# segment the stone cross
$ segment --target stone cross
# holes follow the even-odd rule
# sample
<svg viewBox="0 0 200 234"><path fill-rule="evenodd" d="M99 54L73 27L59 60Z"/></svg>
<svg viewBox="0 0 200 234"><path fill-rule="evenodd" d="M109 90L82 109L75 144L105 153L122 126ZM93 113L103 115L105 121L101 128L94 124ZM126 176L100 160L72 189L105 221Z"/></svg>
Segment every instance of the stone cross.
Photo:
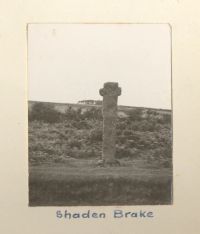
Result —
<svg viewBox="0 0 200 234"><path fill-rule="evenodd" d="M118 164L117 160L115 159L116 147L116 131L117 111L117 102L118 98L121 94L121 89L116 82L106 82L108 83L104 83L104 87L103 88L99 90L100 95L103 96L103 105L102 109L103 117L103 146L102 159L104 164L112 165L117 163Z"/></svg>

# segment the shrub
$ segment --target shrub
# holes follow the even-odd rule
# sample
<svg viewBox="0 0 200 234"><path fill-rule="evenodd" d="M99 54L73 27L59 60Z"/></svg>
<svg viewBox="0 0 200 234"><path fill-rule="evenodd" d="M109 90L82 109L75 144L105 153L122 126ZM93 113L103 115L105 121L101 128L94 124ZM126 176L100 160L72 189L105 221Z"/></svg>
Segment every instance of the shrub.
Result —
<svg viewBox="0 0 200 234"><path fill-rule="evenodd" d="M165 168L171 168L172 166L172 162L168 160L164 160L166 161L162 162L162 166Z"/></svg>
<svg viewBox="0 0 200 234"><path fill-rule="evenodd" d="M137 145L137 143L133 140L128 140L128 142L127 143L129 147L136 147Z"/></svg>
<svg viewBox="0 0 200 234"><path fill-rule="evenodd" d="M117 130L124 130L127 126L126 122L124 121L118 121L117 124Z"/></svg>
<svg viewBox="0 0 200 234"><path fill-rule="evenodd" d="M101 142L103 137L103 134L102 129L95 129L91 131L90 134L89 138L91 142Z"/></svg>
<svg viewBox="0 0 200 234"><path fill-rule="evenodd" d="M61 114L55 110L53 106L47 103L41 103L39 102L34 104L31 111L29 111L29 120L32 121L36 120L38 121L42 121L48 123L52 123L59 122L60 120L60 116Z"/></svg>
<svg viewBox="0 0 200 234"><path fill-rule="evenodd" d="M66 162L66 158L62 156L61 156L54 158L54 162L57 163L62 163Z"/></svg>
<svg viewBox="0 0 200 234"><path fill-rule="evenodd" d="M130 157L131 156L131 152L130 149L123 148L121 147L117 147L116 152L116 158L121 159L119 158L123 158Z"/></svg>
<svg viewBox="0 0 200 234"><path fill-rule="evenodd" d="M131 136L132 135L132 131L130 130L124 130L123 132L124 136Z"/></svg>
<svg viewBox="0 0 200 234"><path fill-rule="evenodd" d="M173 147L169 146L164 148L164 152L163 153L165 157L170 158L172 157L172 148Z"/></svg>
<svg viewBox="0 0 200 234"><path fill-rule="evenodd" d="M70 120L77 120L81 119L81 110L80 108L76 110L71 107L73 106L69 106L69 108L65 111L64 118Z"/></svg>
<svg viewBox="0 0 200 234"><path fill-rule="evenodd" d="M124 144L126 141L126 137L122 136L118 136L117 139L117 143Z"/></svg>
<svg viewBox="0 0 200 234"><path fill-rule="evenodd" d="M83 120L79 121L74 121L72 122L72 126L78 129L86 129L90 128L90 126L87 121Z"/></svg>
<svg viewBox="0 0 200 234"><path fill-rule="evenodd" d="M163 123L171 123L171 114L164 114L163 117Z"/></svg>
<svg viewBox="0 0 200 234"><path fill-rule="evenodd" d="M154 116L158 114L155 110L149 109L148 109L146 113L147 113L148 117L149 116L155 115Z"/></svg>
<svg viewBox="0 0 200 234"><path fill-rule="evenodd" d="M143 110L138 108L136 109L134 109L129 112L129 119L132 121L137 121L142 119L142 116Z"/></svg>
<svg viewBox="0 0 200 234"><path fill-rule="evenodd" d="M70 141L69 140L69 145L71 148L75 148L75 147L79 149L80 147L81 149L81 142L77 141L79 140L74 139Z"/></svg>
<svg viewBox="0 0 200 234"><path fill-rule="evenodd" d="M122 134L122 130L117 130L116 132L117 136L123 135Z"/></svg>
<svg viewBox="0 0 200 234"><path fill-rule="evenodd" d="M93 107L92 108L87 110L82 114L82 118L85 119L101 120L102 120L102 113L101 109Z"/></svg>
<svg viewBox="0 0 200 234"><path fill-rule="evenodd" d="M137 133L136 135L133 131L132 136L131 134L128 138L127 136L127 139L131 140L135 140L133 141L138 142L140 140L141 136L140 137Z"/></svg>
<svg viewBox="0 0 200 234"><path fill-rule="evenodd" d="M145 121L142 121L139 127L139 130L142 131L148 131L152 132L156 130L156 121L152 120L146 121L148 120L143 120Z"/></svg>

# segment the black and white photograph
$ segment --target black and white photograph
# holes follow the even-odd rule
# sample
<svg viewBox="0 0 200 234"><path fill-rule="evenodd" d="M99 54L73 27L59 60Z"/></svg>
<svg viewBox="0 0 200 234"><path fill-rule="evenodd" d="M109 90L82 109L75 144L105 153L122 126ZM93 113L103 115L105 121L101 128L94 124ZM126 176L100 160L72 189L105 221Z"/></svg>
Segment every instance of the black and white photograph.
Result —
<svg viewBox="0 0 200 234"><path fill-rule="evenodd" d="M28 146L29 206L90 206L173 205L173 153L172 102L171 27L167 24L91 24L87 23L61 24L39 24L28 24L27 30L28 46Z"/></svg>

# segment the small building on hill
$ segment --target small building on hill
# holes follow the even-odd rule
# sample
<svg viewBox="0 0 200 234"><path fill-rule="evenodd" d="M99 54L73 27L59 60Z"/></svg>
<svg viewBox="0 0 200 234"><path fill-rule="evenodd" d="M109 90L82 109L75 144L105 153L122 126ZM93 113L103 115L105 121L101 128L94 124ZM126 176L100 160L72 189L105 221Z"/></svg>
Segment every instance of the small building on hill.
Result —
<svg viewBox="0 0 200 234"><path fill-rule="evenodd" d="M94 105L102 105L102 101L100 100L82 100L77 102L79 103L77 104L81 104Z"/></svg>

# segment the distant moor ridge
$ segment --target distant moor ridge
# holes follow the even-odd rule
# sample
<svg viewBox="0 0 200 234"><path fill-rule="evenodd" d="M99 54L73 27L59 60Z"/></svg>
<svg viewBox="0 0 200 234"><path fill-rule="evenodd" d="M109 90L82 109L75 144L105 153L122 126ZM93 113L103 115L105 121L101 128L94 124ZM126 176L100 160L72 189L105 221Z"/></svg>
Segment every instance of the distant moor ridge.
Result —
<svg viewBox="0 0 200 234"><path fill-rule="evenodd" d="M75 104L71 103L57 103L49 102L29 101L28 103L28 107L29 111L31 111L34 105L40 103L44 105L46 104L60 113L65 113L70 109L74 110L75 111L81 110L82 114L83 113L94 108L101 109L102 107L102 101L98 100L80 100L82 101L77 101L79 102ZM140 110L143 114L144 118L149 112L151 112L158 115L158 116L167 115L171 115L171 110L165 109L150 108L144 107L139 107L125 106L119 105L118 108L118 117L124 118L122 117L128 117L129 113L132 111L136 110Z"/></svg>

